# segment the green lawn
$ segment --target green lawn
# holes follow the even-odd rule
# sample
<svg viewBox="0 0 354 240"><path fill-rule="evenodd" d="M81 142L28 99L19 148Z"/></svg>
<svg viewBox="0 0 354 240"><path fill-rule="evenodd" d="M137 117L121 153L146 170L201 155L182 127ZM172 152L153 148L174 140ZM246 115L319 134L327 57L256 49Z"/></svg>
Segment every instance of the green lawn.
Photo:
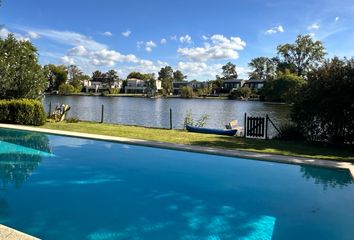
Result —
<svg viewBox="0 0 354 240"><path fill-rule="evenodd" d="M122 137L173 143L196 145L210 147L243 150L255 152L307 157L319 159L325 159L347 161L354 161L354 152L348 149L339 149L317 146L313 146L305 143L274 140L261 140L247 139L236 137L223 136L191 133L181 130L171 130L119 125L94 123L90 122L81 122L77 123L46 123L42 128L80 132Z"/></svg>

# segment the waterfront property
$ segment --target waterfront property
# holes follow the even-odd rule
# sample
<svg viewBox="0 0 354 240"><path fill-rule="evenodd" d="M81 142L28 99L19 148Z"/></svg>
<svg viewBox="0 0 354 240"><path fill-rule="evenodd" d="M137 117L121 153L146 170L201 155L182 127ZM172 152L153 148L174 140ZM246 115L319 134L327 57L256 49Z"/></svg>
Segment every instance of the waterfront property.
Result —
<svg viewBox="0 0 354 240"><path fill-rule="evenodd" d="M251 79L246 81L245 80L244 86L246 86L253 90L258 91L262 89L263 88L266 81L267 80L261 79Z"/></svg>
<svg viewBox="0 0 354 240"><path fill-rule="evenodd" d="M353 181L348 171L310 166L283 164L172 150L81 138L67 137L24 131L0 129L1 144L0 165L1 180L4 190L0 192L4 215L0 215L7 224L19 230L43 239L191 239L263 239L267 240L288 239L337 239L350 240L354 233L351 219L354 214L352 197L354 193Z"/></svg>
<svg viewBox="0 0 354 240"><path fill-rule="evenodd" d="M192 83L188 81L181 81L179 82L174 82L172 83L173 89L173 94L176 95L180 95L181 93L181 88L184 87L192 87Z"/></svg>
<svg viewBox="0 0 354 240"><path fill-rule="evenodd" d="M131 79L127 79L127 84L125 87L125 93L130 93L134 94L139 93L144 94L148 93L148 91L158 92L158 91L162 90L161 81L159 80L153 80L153 82L154 86L150 87L152 89L149 89L148 82L147 80L143 80L135 78L129 78Z"/></svg>
<svg viewBox="0 0 354 240"><path fill-rule="evenodd" d="M84 89L86 93L91 92L96 92L94 93L100 92L109 91L112 89L121 89L122 87L122 82L120 81L114 81L114 79L110 77L93 77L92 79L84 81L83 84Z"/></svg>
<svg viewBox="0 0 354 240"><path fill-rule="evenodd" d="M228 79L223 82L223 86L221 90L222 93L229 93L234 90L236 90L244 86L245 82L245 80L241 79Z"/></svg>

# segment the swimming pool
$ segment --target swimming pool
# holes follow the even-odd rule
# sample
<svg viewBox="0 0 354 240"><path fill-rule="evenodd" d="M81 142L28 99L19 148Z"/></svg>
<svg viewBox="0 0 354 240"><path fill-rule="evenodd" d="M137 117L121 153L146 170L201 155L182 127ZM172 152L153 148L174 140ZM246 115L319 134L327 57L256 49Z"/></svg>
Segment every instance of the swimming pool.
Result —
<svg viewBox="0 0 354 240"><path fill-rule="evenodd" d="M179 239L183 240L206 239L210 240L229 239L251 240L256 239L354 239L354 183L348 171L341 170L283 164L147 147L13 130L0 129L0 223L43 239L86 239L90 240L123 239Z"/></svg>

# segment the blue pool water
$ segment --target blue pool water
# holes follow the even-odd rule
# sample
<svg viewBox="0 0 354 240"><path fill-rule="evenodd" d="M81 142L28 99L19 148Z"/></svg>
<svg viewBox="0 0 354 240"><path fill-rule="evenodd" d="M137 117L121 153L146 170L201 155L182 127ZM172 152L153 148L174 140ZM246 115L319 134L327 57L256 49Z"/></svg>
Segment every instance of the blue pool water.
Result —
<svg viewBox="0 0 354 240"><path fill-rule="evenodd" d="M90 240L151 239L211 240L232 239L250 240L291 239L345 239L354 240L354 186L351 176L347 171L273 163L210 155L74 138L19 131L0 129L0 223L44 239L86 239Z"/></svg>

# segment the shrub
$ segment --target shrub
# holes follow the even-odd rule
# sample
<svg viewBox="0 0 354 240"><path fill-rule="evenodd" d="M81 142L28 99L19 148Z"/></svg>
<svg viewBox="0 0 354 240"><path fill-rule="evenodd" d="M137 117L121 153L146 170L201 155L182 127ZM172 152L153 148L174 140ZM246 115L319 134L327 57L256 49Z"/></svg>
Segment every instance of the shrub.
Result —
<svg viewBox="0 0 354 240"><path fill-rule="evenodd" d="M59 94L65 95L75 93L76 91L75 87L70 84L61 84L59 87Z"/></svg>
<svg viewBox="0 0 354 240"><path fill-rule="evenodd" d="M247 99L251 96L252 92L252 90L248 87L244 87L234 90L232 90L229 95L229 99Z"/></svg>
<svg viewBox="0 0 354 240"><path fill-rule="evenodd" d="M305 131L307 138L312 141L320 141L338 144L349 144L354 145L354 59L349 60L334 58L327 61L320 67L309 74L308 79L308 84L304 86L301 93L296 100L292 110L292 120Z"/></svg>
<svg viewBox="0 0 354 240"><path fill-rule="evenodd" d="M35 125L39 126L44 124L46 120L46 115L44 111L43 106L41 102L37 100L23 99L19 99L15 100L0 100L0 122L5 123L13 123L27 125Z"/></svg>
<svg viewBox="0 0 354 240"><path fill-rule="evenodd" d="M182 86L180 90L181 94L181 97L184 98L193 98L194 94L193 90L191 86L183 86L183 88Z"/></svg>
<svg viewBox="0 0 354 240"><path fill-rule="evenodd" d="M69 118L65 120L67 123L77 123L81 121L77 118Z"/></svg>
<svg viewBox="0 0 354 240"><path fill-rule="evenodd" d="M292 141L301 141L305 140L305 138L304 134L301 130L300 128L293 124L285 124L280 127L280 133L277 134L276 139Z"/></svg>

